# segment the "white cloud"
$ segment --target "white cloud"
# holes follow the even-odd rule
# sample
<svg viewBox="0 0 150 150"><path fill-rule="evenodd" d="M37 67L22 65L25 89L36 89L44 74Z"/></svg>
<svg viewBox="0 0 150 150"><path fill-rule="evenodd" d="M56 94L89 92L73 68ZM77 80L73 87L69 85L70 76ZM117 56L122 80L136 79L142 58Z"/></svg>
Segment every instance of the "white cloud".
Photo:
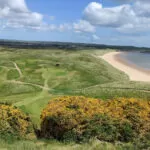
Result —
<svg viewBox="0 0 150 150"><path fill-rule="evenodd" d="M83 13L83 18L91 24L95 26L105 26L117 29L119 31L126 33L134 32L138 32L149 31L150 29L150 1L148 0L142 1L144 0L135 0L132 5L128 4L123 4L119 6L114 7L110 7L104 8L102 4L100 3L95 2L91 2L85 9Z"/></svg>
<svg viewBox="0 0 150 150"><path fill-rule="evenodd" d="M107 26L116 27L120 26L124 24L128 21L132 21L135 16L135 14L131 8L131 6L129 5L123 5L115 7L109 8L103 8L102 4L96 2L92 2L86 7L84 11L84 15L83 17L92 24L96 25Z"/></svg>
<svg viewBox="0 0 150 150"><path fill-rule="evenodd" d="M120 6L112 7L104 7L101 3L95 2L91 2L85 9L83 13L83 18L80 20L76 22L72 23L64 23L57 25L44 22L45 18L50 20L54 20L56 16L43 15L40 13L31 11L28 7L25 0L0 0L0 26L1 30L8 28L16 28L31 29L39 31L56 31L60 32L69 31L73 31L78 33L85 34L86 36L90 34L90 38L97 41L101 38L99 36L95 34L97 27L101 26L113 28L120 32L125 33L132 33L145 32L150 31L150 0L124 0L122 3L122 0L112 0L115 1L120 1ZM132 1L132 4L128 3Z"/></svg>
<svg viewBox="0 0 150 150"><path fill-rule="evenodd" d="M37 26L30 27L30 29L33 29L39 31L54 31L63 32L67 31L72 30L72 26L69 24L65 23L63 24L58 25L52 24L44 24Z"/></svg>
<svg viewBox="0 0 150 150"><path fill-rule="evenodd" d="M72 24L66 23L62 24L60 24L57 28L58 30L62 32L68 30L72 30Z"/></svg>
<svg viewBox="0 0 150 150"><path fill-rule="evenodd" d="M73 24L73 29L74 27L75 32L80 32L78 33L83 32L89 32L94 33L95 31L95 27L92 25L87 21L83 20L79 20L78 22Z"/></svg>
<svg viewBox="0 0 150 150"><path fill-rule="evenodd" d="M143 0L145 1L141 0L137 0L133 6L133 9L137 12L135 13L139 16L147 17L150 17L150 1L148 0Z"/></svg>
<svg viewBox="0 0 150 150"><path fill-rule="evenodd" d="M43 22L43 15L39 13L35 12L31 12L28 8L24 0L0 0L0 19L3 19L7 21L7 22L6 26L11 27L25 27L23 26L30 27L35 27L41 25Z"/></svg>
<svg viewBox="0 0 150 150"><path fill-rule="evenodd" d="M3 9L7 8L15 12L15 11L18 12L28 12L29 11L24 0L1 0L0 3L0 8Z"/></svg>
<svg viewBox="0 0 150 150"><path fill-rule="evenodd" d="M61 32L66 30L70 30L72 28L71 25L65 23L63 24L57 25L49 24L45 22L44 21L44 15L41 14L37 12L33 12L29 10L25 1L26 0L0 0L0 22L1 30L7 28L16 28L31 29L39 31L57 31ZM50 16L49 18L50 20L54 20L55 18L54 16Z"/></svg>
<svg viewBox="0 0 150 150"><path fill-rule="evenodd" d="M94 41L100 40L100 37L95 34L93 34L92 37Z"/></svg>

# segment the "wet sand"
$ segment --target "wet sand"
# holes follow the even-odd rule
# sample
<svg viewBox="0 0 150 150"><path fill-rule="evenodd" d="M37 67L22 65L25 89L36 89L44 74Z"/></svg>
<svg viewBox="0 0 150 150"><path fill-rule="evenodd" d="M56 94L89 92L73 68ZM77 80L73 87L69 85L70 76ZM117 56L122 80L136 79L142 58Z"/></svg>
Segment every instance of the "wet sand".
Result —
<svg viewBox="0 0 150 150"><path fill-rule="evenodd" d="M123 52L111 52L106 54L103 56L99 56L106 61L114 67L122 71L129 76L130 80L135 81L137 81L150 82L150 71L143 69L139 67L134 64L133 64L122 58L120 56L121 53L125 53Z"/></svg>

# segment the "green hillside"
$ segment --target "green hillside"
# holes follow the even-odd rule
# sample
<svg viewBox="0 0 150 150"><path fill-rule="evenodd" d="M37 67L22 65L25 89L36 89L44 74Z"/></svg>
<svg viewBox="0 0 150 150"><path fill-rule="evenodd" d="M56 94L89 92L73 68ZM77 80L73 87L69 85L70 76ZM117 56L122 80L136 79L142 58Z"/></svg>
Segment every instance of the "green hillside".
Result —
<svg viewBox="0 0 150 150"><path fill-rule="evenodd" d="M129 78L122 72L121 72L102 60L99 56L100 56L112 50L84 50L80 51L62 50L34 50L30 49L26 50L22 49L21 50L15 49L0 48L0 102L13 104L23 110L24 112L29 114L32 120L35 125L39 126L40 120L40 116L41 112L51 98L66 95L81 95L89 97L98 98L105 100L114 98L118 97L150 99L150 84L146 83L129 81ZM96 142L96 146L92 148L95 150L103 146L107 149L115 149L115 146L111 145L112 144L106 146L106 142L101 145L99 142ZM22 149L28 145L28 142L20 142L12 146L15 149ZM26 149L37 149L37 145L42 143L44 146L43 141L38 141L34 142L29 142L31 146ZM62 146L56 142L52 142L53 148L51 149L61 149ZM74 150L78 149L80 150L90 146L88 144L83 146L75 146ZM4 148L8 146L4 141L0 141L0 147ZM70 144L65 147L70 150ZM49 148L51 145L49 143ZM58 144L56 147L56 143Z"/></svg>

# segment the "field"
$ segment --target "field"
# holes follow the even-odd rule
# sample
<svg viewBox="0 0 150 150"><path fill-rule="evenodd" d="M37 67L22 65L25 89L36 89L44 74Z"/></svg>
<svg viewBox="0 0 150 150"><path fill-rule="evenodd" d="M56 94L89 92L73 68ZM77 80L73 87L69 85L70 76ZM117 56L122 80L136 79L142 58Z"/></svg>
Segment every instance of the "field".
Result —
<svg viewBox="0 0 150 150"><path fill-rule="evenodd" d="M30 115L34 124L38 126L40 125L40 114L42 110L51 99L52 98L64 95L81 95L90 97L99 98L104 100L111 99L117 97L130 97L146 99L150 99L150 84L146 83L129 81L129 78L124 73L117 70L97 56L100 56L112 50L84 50L80 51L62 50L32 50L0 48L0 102L4 102L12 104L18 107ZM12 149L25 149L25 145L28 149L37 149L36 145L48 143L47 142L39 141L31 142L25 141L24 143L22 142L12 145ZM47 145L53 149L71 149L72 145L63 145L63 147L61 143L52 142ZM98 147L103 146L107 149L115 149L115 148L112 144L106 146L106 143L102 144L94 140L93 149L94 150L98 149ZM73 150L80 149L91 146L87 144L82 147L81 145L74 145ZM0 147L4 148L9 147L4 141L0 141ZM30 143L31 147L26 146ZM119 145L116 148L119 149Z"/></svg>

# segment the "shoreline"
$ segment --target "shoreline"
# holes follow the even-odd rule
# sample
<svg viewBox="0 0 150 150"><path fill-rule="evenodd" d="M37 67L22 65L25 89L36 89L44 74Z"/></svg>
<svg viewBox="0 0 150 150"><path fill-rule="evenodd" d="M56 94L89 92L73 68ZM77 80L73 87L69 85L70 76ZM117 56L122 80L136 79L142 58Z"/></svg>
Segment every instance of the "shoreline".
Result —
<svg viewBox="0 0 150 150"><path fill-rule="evenodd" d="M112 52L108 53L100 57L101 58L107 62L115 68L123 72L128 75L130 80L133 81L139 81L146 82L150 82L150 71L148 70L143 69L139 67L134 64L131 63L124 59L119 56L121 53L125 53L123 52Z"/></svg>

